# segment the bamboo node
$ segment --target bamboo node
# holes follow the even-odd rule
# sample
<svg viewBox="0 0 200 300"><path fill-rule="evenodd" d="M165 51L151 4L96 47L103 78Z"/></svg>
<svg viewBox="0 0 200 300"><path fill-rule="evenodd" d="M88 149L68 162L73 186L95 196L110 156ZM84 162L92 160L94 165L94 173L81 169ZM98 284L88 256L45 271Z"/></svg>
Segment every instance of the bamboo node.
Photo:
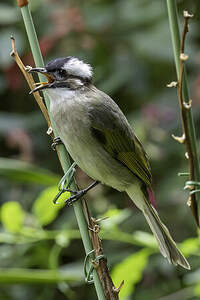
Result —
<svg viewBox="0 0 200 300"><path fill-rule="evenodd" d="M180 56L180 60L182 61L186 61L189 57L187 54L183 53L181 53Z"/></svg>
<svg viewBox="0 0 200 300"><path fill-rule="evenodd" d="M93 228L89 227L89 230L92 231L97 234L100 232L100 226L97 224L95 224Z"/></svg>
<svg viewBox="0 0 200 300"><path fill-rule="evenodd" d="M190 196L187 201L187 204L190 208L192 203L191 197L192 196Z"/></svg>
<svg viewBox="0 0 200 300"><path fill-rule="evenodd" d="M187 109L190 109L192 105L192 101L191 98L187 104L187 102L183 102L183 106Z"/></svg>
<svg viewBox="0 0 200 300"><path fill-rule="evenodd" d="M13 57L15 56L15 53L13 49L10 53L10 56Z"/></svg>
<svg viewBox="0 0 200 300"><path fill-rule="evenodd" d="M189 155L188 152L185 152L185 155L186 159L189 159Z"/></svg>
<svg viewBox="0 0 200 300"><path fill-rule="evenodd" d="M193 18L194 16L194 14L190 14L188 11L184 10L183 13L184 18Z"/></svg>
<svg viewBox="0 0 200 300"><path fill-rule="evenodd" d="M174 81L173 81L168 84L167 85L168 88L176 88L178 86L178 82Z"/></svg>
<svg viewBox="0 0 200 300"><path fill-rule="evenodd" d="M119 294L119 293L121 290L124 284L124 279L120 284L118 288L114 288L113 286L113 291L118 294Z"/></svg>
<svg viewBox="0 0 200 300"><path fill-rule="evenodd" d="M28 72L33 68L31 66L27 65L28 66L24 66L24 70L27 72Z"/></svg>
<svg viewBox="0 0 200 300"><path fill-rule="evenodd" d="M184 134L180 137L176 136L173 134L172 133L172 138L178 142L182 144L185 142L185 134L183 133Z"/></svg>
<svg viewBox="0 0 200 300"><path fill-rule="evenodd" d="M194 186L192 185L186 184L184 188L184 190L188 190L192 191L194 188Z"/></svg>
<svg viewBox="0 0 200 300"><path fill-rule="evenodd" d="M50 126L47 131L47 133L46 131L47 135L51 135L53 132L53 128Z"/></svg>
<svg viewBox="0 0 200 300"><path fill-rule="evenodd" d="M94 258L94 260L91 260L91 262L94 268L97 269L99 266L99 261L97 259L97 262Z"/></svg>

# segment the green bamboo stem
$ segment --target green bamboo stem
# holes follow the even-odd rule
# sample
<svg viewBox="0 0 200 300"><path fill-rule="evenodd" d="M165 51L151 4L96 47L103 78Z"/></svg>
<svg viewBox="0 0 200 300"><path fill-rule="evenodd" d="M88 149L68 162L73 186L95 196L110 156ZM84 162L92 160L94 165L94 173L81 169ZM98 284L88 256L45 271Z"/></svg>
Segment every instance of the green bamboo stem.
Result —
<svg viewBox="0 0 200 300"><path fill-rule="evenodd" d="M28 5L28 0L22 7L20 4L21 11L25 26L30 45L33 55L36 67L40 67L44 65L39 45L31 14ZM88 225L84 213L81 201L77 201L73 206L78 225L85 250L86 254L92 250L92 245L88 230ZM58 150L61 163L64 173L68 170L71 164L69 156L64 146L59 144ZM105 298L102 286L95 268L93 272L94 283L97 294L99 300L105 300ZM48 110L53 130L55 136L58 136L56 129L49 110L49 100L45 92L44 97ZM71 188L76 189L77 188L75 182L73 182ZM42 81L42 76L41 79Z"/></svg>
<svg viewBox="0 0 200 300"><path fill-rule="evenodd" d="M42 284L47 283L52 284L64 282L73 283L71 282L83 281L83 276L80 274L71 274L71 271L67 271L47 270L23 269L19 268L3 269L1 267L0 272L0 284L6 283L9 284L17 283L22 284L29 284L38 283Z"/></svg>
<svg viewBox="0 0 200 300"><path fill-rule="evenodd" d="M177 75L178 79L180 78L180 37L178 21L177 5L175 0L167 0L167 4L169 20L171 35L173 47L174 56ZM188 131L189 140L193 157L194 179L194 180L199 182L200 180L200 167L198 155L197 146L196 139L197 141L196 135L193 117L192 113L192 109L188 109L186 119ZM183 76L182 89L183 98L186 103L189 103L190 99L189 97L189 93L187 83L186 69L184 68ZM200 216L200 193L196 193L195 196L196 201L198 209L198 216Z"/></svg>

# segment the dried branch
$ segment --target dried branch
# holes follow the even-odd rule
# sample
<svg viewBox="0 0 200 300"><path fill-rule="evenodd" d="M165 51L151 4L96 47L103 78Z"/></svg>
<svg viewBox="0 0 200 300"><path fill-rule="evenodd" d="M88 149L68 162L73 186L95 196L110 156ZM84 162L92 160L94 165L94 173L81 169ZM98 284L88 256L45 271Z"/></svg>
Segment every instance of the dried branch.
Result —
<svg viewBox="0 0 200 300"><path fill-rule="evenodd" d="M103 220L97 220L91 217L89 211L86 201L85 204L85 210L87 215L89 226L89 228L91 232L91 236L93 247L95 252L95 256L96 258L101 257L97 262L93 261L93 264L96 269L98 274L105 293L106 300L119 300L119 293L124 284L123 280L118 288L115 287L111 277L109 273L109 270L107 264L107 259L105 258L102 246L101 240L99 237L100 227L99 222Z"/></svg>
<svg viewBox="0 0 200 300"><path fill-rule="evenodd" d="M16 49L15 41L14 37L11 37L11 40L12 50L10 54L14 59L18 66L22 72L31 90L34 88L35 88L35 82L31 74L32 73L28 73L27 70L19 56ZM35 99L41 110L46 120L49 127L51 126L51 124L48 112L45 105L44 106L43 100L38 91L33 94L35 98ZM53 135L53 132L50 133L53 139L54 136Z"/></svg>
<svg viewBox="0 0 200 300"><path fill-rule="evenodd" d="M194 16L185 11L184 12L184 26L182 34L180 39L177 6L177 2L173 0L166 0L167 4L170 28L173 48L176 71L178 79L178 96L182 122L183 133L182 137L186 138L174 138L179 142L184 142L186 147L186 151L187 151L185 155L188 160L189 168L189 176L190 188L193 188L189 192L190 196L187 202L191 209L196 222L199 227L200 205L200 195L199 190L195 188L199 185L200 179L200 165L198 152L197 147L197 143L196 132L192 112L192 100L190 100L188 88L187 83L187 77L186 70L184 65L186 60L188 59L188 55L184 53L185 47L185 43L186 35L188 31L188 20ZM188 182L186 182L186 186L188 186ZM169 87L172 87L171 83L170 86Z"/></svg>
<svg viewBox="0 0 200 300"><path fill-rule="evenodd" d="M191 181L195 181L195 162L193 149L191 140L190 129L190 125L188 121L188 112L191 108L192 101L188 99L187 98L187 102L185 101L183 93L183 87L184 65L188 58L188 55L184 53L185 49L185 46L186 36L189 30L188 29L188 25L189 19L193 17L193 15L191 15L186 11L184 11L184 23L180 46L179 69L179 77L178 82L177 91L181 113L182 126L183 130L184 142L186 146L187 151L187 155L189 167L189 174L190 172L189 178ZM190 207L197 223L199 226L199 222L197 206L196 201L195 194L190 194L190 196L187 203Z"/></svg>

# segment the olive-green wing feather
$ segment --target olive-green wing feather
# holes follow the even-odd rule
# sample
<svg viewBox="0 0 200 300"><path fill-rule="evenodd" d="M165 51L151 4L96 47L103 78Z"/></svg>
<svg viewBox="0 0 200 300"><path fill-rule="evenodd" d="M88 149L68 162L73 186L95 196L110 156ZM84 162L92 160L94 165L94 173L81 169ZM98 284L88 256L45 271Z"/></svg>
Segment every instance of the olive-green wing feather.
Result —
<svg viewBox="0 0 200 300"><path fill-rule="evenodd" d="M148 186L151 187L151 173L147 157L145 152L141 144L133 132L125 117L117 105L106 95L98 90L104 97L105 102L97 103L93 102L93 105L89 109L89 115L91 123L91 130L93 135L101 144L109 154L128 168L140 179Z"/></svg>

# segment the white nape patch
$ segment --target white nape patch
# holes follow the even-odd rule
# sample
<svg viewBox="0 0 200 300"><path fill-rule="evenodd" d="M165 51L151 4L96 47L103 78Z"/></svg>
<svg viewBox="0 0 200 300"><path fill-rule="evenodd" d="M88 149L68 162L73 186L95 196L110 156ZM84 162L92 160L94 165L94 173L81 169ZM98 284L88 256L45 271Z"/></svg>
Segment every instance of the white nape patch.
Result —
<svg viewBox="0 0 200 300"><path fill-rule="evenodd" d="M76 58L72 57L67 63L66 62L62 68L63 69L67 71L67 73L72 75L81 77L90 79L92 77L93 73L92 68L89 64L85 63L82 61Z"/></svg>

